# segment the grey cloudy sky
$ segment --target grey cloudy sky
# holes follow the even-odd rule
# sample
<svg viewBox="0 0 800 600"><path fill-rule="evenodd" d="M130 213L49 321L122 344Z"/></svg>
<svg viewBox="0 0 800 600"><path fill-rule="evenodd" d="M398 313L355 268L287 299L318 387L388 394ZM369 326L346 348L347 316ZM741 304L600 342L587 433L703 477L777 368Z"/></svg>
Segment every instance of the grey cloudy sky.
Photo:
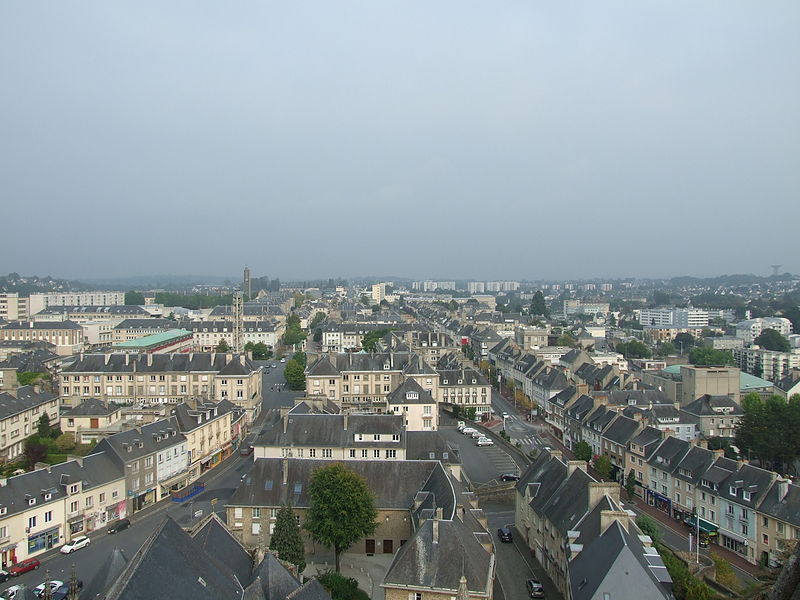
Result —
<svg viewBox="0 0 800 600"><path fill-rule="evenodd" d="M175 273L237 274L246 262L256 275L301 278L382 274L416 277L520 278L703 275L740 272L768 273L770 262L800 272L797 231L800 203L800 9L798 1L576 2L365 1L217 2L48 2L10 0L0 3L0 190L3 208L0 271L79 277Z"/></svg>

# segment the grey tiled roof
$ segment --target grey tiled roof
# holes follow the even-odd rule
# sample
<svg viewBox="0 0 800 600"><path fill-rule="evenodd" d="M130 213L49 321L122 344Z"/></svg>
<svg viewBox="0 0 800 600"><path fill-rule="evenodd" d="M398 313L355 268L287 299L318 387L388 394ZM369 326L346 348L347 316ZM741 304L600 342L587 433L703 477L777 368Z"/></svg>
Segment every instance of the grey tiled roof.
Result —
<svg viewBox="0 0 800 600"><path fill-rule="evenodd" d="M122 372L188 372L192 371L228 374L247 374L259 369L251 360L245 357L243 367L240 355L233 353L230 362L226 353L176 353L154 354L133 354L123 353L101 354L78 354L73 363L63 368L62 372L67 374L71 373Z"/></svg>
<svg viewBox="0 0 800 600"><path fill-rule="evenodd" d="M108 406L103 401L96 398L88 398L76 406L61 413L61 417L92 416L106 416L121 409L118 407Z"/></svg>
<svg viewBox="0 0 800 600"><path fill-rule="evenodd" d="M388 394L386 399L388 404L408 405L411 404L436 404L436 401L429 392L425 390L413 379L407 379L392 392Z"/></svg>
<svg viewBox="0 0 800 600"><path fill-rule="evenodd" d="M23 386L18 388L13 394L8 392L0 393L0 419L5 419L14 415L32 408L52 401L57 399L56 395L49 392L37 392L33 386Z"/></svg>
<svg viewBox="0 0 800 600"><path fill-rule="evenodd" d="M374 434L391 435L399 435L402 442L404 435L403 416L386 414L345 415L341 414L291 414L285 416L271 427L263 432L254 442L254 446L281 447L308 447L331 448L370 447L368 442L355 442L355 435L360 434L370 436ZM382 446L390 442L381 442ZM397 443L397 447L401 447L401 443Z"/></svg>

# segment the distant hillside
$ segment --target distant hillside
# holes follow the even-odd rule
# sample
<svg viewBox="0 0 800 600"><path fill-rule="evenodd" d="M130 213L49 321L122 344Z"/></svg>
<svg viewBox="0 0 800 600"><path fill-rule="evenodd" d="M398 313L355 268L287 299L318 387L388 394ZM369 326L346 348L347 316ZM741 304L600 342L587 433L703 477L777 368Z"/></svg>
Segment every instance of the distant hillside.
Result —
<svg viewBox="0 0 800 600"><path fill-rule="evenodd" d="M21 295L26 296L34 293L61 292L82 291L91 289L89 286L81 282L59 279L55 279L49 276L41 277L35 275L29 276L22 276L17 273L11 273L4 276L0 276L0 291L7 292L16 292Z"/></svg>

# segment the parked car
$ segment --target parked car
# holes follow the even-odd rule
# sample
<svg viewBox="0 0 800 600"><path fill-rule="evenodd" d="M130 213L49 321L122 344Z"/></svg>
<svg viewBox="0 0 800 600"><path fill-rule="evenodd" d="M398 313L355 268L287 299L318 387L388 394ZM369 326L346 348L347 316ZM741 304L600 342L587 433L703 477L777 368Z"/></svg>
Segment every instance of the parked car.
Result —
<svg viewBox="0 0 800 600"><path fill-rule="evenodd" d="M482 432L475 430L471 435L472 438L474 439L478 439L485 436Z"/></svg>
<svg viewBox="0 0 800 600"><path fill-rule="evenodd" d="M15 585L10 587L2 593L3 600L13 600L18 597L22 598L24 596L24 592L25 586L21 585Z"/></svg>
<svg viewBox="0 0 800 600"><path fill-rule="evenodd" d="M280 361L281 363L285 363L286 361L286 359L285 358L281 358Z"/></svg>
<svg viewBox="0 0 800 600"><path fill-rule="evenodd" d="M477 432L477 430L473 428L469 427L466 427L461 430L462 435L463 434L469 436L473 435L472 434Z"/></svg>
<svg viewBox="0 0 800 600"><path fill-rule="evenodd" d="M466 426L466 424L465 422L460 420L460 421L457 422L457 429L458 431L462 431Z"/></svg>
<svg viewBox="0 0 800 600"><path fill-rule="evenodd" d="M67 554L71 553L76 550L86 547L90 544L90 539L86 536L78 536L70 542L63 545L60 550L61 553Z"/></svg>
<svg viewBox="0 0 800 600"><path fill-rule="evenodd" d="M517 481L520 479L520 475L513 473L503 473L497 478L501 481L507 482L510 481Z"/></svg>
<svg viewBox="0 0 800 600"><path fill-rule="evenodd" d="M505 419L509 417L509 413L507 412L502 412L501 416L504 420Z"/></svg>
<svg viewBox="0 0 800 600"><path fill-rule="evenodd" d="M476 443L477 446L493 446L494 444L493 442L490 438L486 437L479 437Z"/></svg>
<svg viewBox="0 0 800 600"><path fill-rule="evenodd" d="M118 520L111 523L107 529L107 534L114 534L118 532L128 528L131 524L129 519L123 518Z"/></svg>
<svg viewBox="0 0 800 600"><path fill-rule="evenodd" d="M7 581L11 578L11 574L9 572L0 569L0 583L6 582Z"/></svg>
<svg viewBox="0 0 800 600"><path fill-rule="evenodd" d="M526 583L526 588L531 598L545 598L543 585L538 580L532 579L528 579Z"/></svg>
<svg viewBox="0 0 800 600"><path fill-rule="evenodd" d="M40 561L35 558L30 558L21 561L12 565L8 570L11 576L18 576L29 571L40 568Z"/></svg>
<svg viewBox="0 0 800 600"><path fill-rule="evenodd" d="M51 594L53 592L63 585L65 582L57 580L53 580L49 582ZM34 588L34 594L38 597L42 597L45 589L45 583L43 582Z"/></svg>
<svg viewBox="0 0 800 600"><path fill-rule="evenodd" d="M512 532L509 527L503 527L499 528L497 533L499 538L501 542L512 542L513 537Z"/></svg>
<svg viewBox="0 0 800 600"><path fill-rule="evenodd" d="M52 600L64 600L68 597L70 584L66 582L53 592L52 596ZM79 578L76 583L78 590L82 589L84 584Z"/></svg>
<svg viewBox="0 0 800 600"><path fill-rule="evenodd" d="M253 446L249 445L242 445L240 449L240 456L249 456L253 451Z"/></svg>

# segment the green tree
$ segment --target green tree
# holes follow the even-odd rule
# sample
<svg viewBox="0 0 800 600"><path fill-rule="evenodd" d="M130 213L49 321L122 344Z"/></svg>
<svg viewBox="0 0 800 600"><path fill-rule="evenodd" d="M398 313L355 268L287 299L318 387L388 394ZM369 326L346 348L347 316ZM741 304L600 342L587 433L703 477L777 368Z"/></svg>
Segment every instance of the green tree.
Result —
<svg viewBox="0 0 800 600"><path fill-rule="evenodd" d="M24 455L29 469L33 469L37 462L42 462L46 457L48 453L48 446L40 440L39 436L32 436L26 439L24 449Z"/></svg>
<svg viewBox="0 0 800 600"><path fill-rule="evenodd" d="M49 379L49 374L42 372L17 372L17 382L19 386L23 386L32 385L41 379Z"/></svg>
<svg viewBox="0 0 800 600"><path fill-rule="evenodd" d="M656 350L656 354L662 357L667 356L674 355L676 351L675 346L672 342L666 342L659 344Z"/></svg>
<svg viewBox="0 0 800 600"><path fill-rule="evenodd" d="M270 549L276 552L281 560L297 566L298 572L302 573L306 565L304 554L304 545L298 523L291 505L287 504L281 507L278 513L270 542Z"/></svg>
<svg viewBox="0 0 800 600"><path fill-rule="evenodd" d="M531 302L530 309L530 314L540 316L549 317L549 313L544 296L541 290L537 290L534 294Z"/></svg>
<svg viewBox="0 0 800 600"><path fill-rule="evenodd" d="M636 484L636 479L635 474L633 469L631 469L628 474L625 480L625 489L628 501L632 501L635 496Z"/></svg>
<svg viewBox="0 0 800 600"><path fill-rule="evenodd" d="M698 347L692 349L689 354L689 360L692 365L717 366L733 365L734 361L731 352L724 350L718 350L708 347Z"/></svg>
<svg viewBox="0 0 800 600"><path fill-rule="evenodd" d="M589 444L584 441L580 441L575 445L574 452L576 459L581 460L588 462L592 459L592 450Z"/></svg>
<svg viewBox="0 0 800 600"><path fill-rule="evenodd" d="M782 352L789 352L791 349L789 342L784 336L774 329L769 328L763 330L761 334L754 339L754 344L768 350Z"/></svg>
<svg viewBox="0 0 800 600"><path fill-rule="evenodd" d="M390 329L386 328L382 328L367 332L364 337L361 344L362 349L367 352L374 352L376 343L390 332Z"/></svg>
<svg viewBox="0 0 800 600"><path fill-rule="evenodd" d="M125 293L124 301L126 305L144 305L145 301L143 293L131 290Z"/></svg>
<svg viewBox="0 0 800 600"><path fill-rule="evenodd" d="M377 511L375 507L375 498L363 478L339 462L312 471L308 488L309 506L304 527L311 535L313 540L335 550L335 571L340 573L340 554L361 538L374 532L377 526Z"/></svg>
<svg viewBox="0 0 800 600"><path fill-rule="evenodd" d="M299 351L294 353L291 360L297 361L304 369L307 364L307 354L301 351Z"/></svg>
<svg viewBox="0 0 800 600"><path fill-rule="evenodd" d="M660 543L662 536L662 532L657 522L651 517L644 514L639 514L636 519L636 524L643 533L651 538L654 543Z"/></svg>
<svg viewBox="0 0 800 600"><path fill-rule="evenodd" d="M693 347L695 343L695 338L689 333L683 332L678 334L677 334L674 340L674 344L681 349L682 354L689 351Z"/></svg>
<svg viewBox="0 0 800 600"><path fill-rule="evenodd" d="M641 342L637 340L630 340L632 341L619 343L616 346L616 351L623 354L625 358L650 358L652 354L649 348Z"/></svg>
<svg viewBox="0 0 800 600"><path fill-rule="evenodd" d="M472 406L465 407L464 414L464 416L469 420L474 421L476 420L477 410L476 412L476 407Z"/></svg>
<svg viewBox="0 0 800 600"><path fill-rule="evenodd" d="M319 575L317 578L330 595L332 600L369 600L368 594L362 590L358 588L358 582L353 578L348 577L335 572L329 571Z"/></svg>
<svg viewBox="0 0 800 600"><path fill-rule="evenodd" d="M594 460L594 468L600 476L601 478L606 479L609 477L612 469L612 464L609 457L606 455L598 455Z"/></svg>
<svg viewBox="0 0 800 600"><path fill-rule="evenodd" d="M574 347L578 344L575 339L569 332L565 331L557 338L556 342L556 346L561 346Z"/></svg>
<svg viewBox="0 0 800 600"><path fill-rule="evenodd" d="M66 453L71 451L75 449L76 445L75 436L71 433L63 433L56 438L55 439L55 444L60 453Z"/></svg>
<svg viewBox="0 0 800 600"><path fill-rule="evenodd" d="M301 343L305 339L307 334L304 332L300 326L300 317L292 313L287 319L286 326L286 330L283 337L284 339L284 344L288 346Z"/></svg>
<svg viewBox="0 0 800 600"><path fill-rule="evenodd" d="M37 435L41 438L46 438L50 436L51 430L50 420L47 413L42 413L38 420L37 425Z"/></svg>
<svg viewBox="0 0 800 600"><path fill-rule="evenodd" d="M326 318L326 314L324 312L318 311L314 317L309 325L309 329L313 330L317 328Z"/></svg>
<svg viewBox="0 0 800 600"><path fill-rule="evenodd" d="M225 339L221 339L220 341L215 348L215 352L222 353L226 353L231 351L231 349Z"/></svg>
<svg viewBox="0 0 800 600"><path fill-rule="evenodd" d="M305 389L306 381L303 365L298 360L291 359L286 362L284 370L284 377L290 389L297 391Z"/></svg>

